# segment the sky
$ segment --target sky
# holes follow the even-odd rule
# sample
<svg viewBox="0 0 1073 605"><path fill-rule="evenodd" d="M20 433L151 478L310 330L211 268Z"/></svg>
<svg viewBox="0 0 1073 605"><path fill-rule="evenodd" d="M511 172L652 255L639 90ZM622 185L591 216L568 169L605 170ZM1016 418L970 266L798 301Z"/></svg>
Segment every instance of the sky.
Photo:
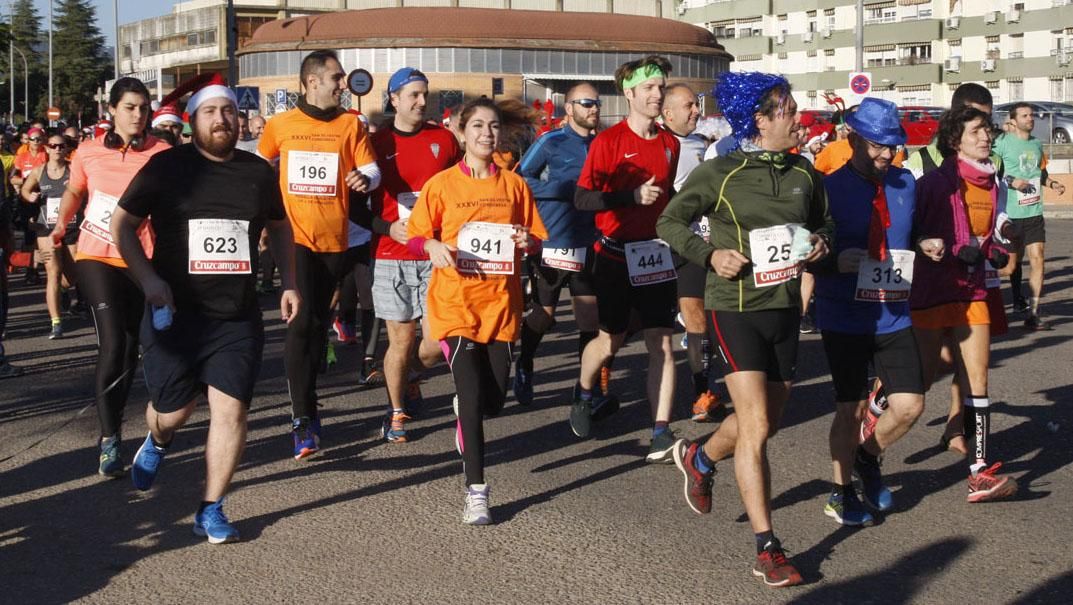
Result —
<svg viewBox="0 0 1073 605"><path fill-rule="evenodd" d="M119 25L170 13L176 0L118 0ZM91 0L96 9L99 28L106 39L106 45L112 46L114 38L113 25L113 0ZM48 32L48 0L34 0L35 5L42 20L42 32ZM0 6L6 15L8 9L6 3L0 0Z"/></svg>

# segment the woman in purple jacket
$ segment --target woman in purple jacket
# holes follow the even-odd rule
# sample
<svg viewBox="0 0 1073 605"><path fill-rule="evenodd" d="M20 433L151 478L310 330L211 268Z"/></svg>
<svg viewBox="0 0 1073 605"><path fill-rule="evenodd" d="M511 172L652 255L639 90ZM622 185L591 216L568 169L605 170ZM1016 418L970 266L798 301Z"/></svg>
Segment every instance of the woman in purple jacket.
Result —
<svg viewBox="0 0 1073 605"><path fill-rule="evenodd" d="M938 147L946 159L939 168L918 181L915 227L922 255L916 257L910 303L913 323L924 369L925 388L935 379L944 335L957 344L956 364L965 396L963 410L953 410L944 433L944 441L961 436L965 427L974 427L975 454L970 463L968 502L979 502L1009 497L1017 491L1016 480L998 474L1001 462L988 466L986 459L989 424L988 372L990 340L990 320L985 282L987 259L997 266L1005 265L1004 252L994 240L1005 241L995 230L1005 222L1003 213L1004 187L996 177L996 170L990 159L992 136L990 115L970 106L948 111L941 120L938 135Z"/></svg>

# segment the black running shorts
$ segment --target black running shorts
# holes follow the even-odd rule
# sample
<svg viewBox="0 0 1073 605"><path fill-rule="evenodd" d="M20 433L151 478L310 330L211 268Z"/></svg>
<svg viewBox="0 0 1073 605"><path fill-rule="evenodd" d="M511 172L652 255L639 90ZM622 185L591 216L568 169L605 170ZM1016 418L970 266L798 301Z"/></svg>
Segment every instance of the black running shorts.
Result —
<svg viewBox="0 0 1073 605"><path fill-rule="evenodd" d="M710 339L716 346L726 374L742 371L765 371L769 382L783 382L792 381L796 372L796 359L799 339L800 313L797 308L740 312L730 311L709 311Z"/></svg>
<svg viewBox="0 0 1073 605"><path fill-rule="evenodd" d="M552 307L557 305L563 288L569 286L571 296L595 296L596 292L593 280L593 267L595 254L591 246L586 251L585 263L581 271L575 272L544 266L540 254L535 254L527 258L528 269L534 285L533 292L534 301L541 306Z"/></svg>
<svg viewBox="0 0 1073 605"><path fill-rule="evenodd" d="M631 286L626 262L601 254L596 254L593 268L600 329L614 335L626 333L630 323L631 311L638 314L642 329L659 328L673 329L677 312L677 293L676 280L641 286Z"/></svg>
<svg viewBox="0 0 1073 605"><path fill-rule="evenodd" d="M888 394L904 393L924 394L922 366L912 327L886 334L866 335L845 333L828 330L823 331L822 338L829 365L837 402L856 402L866 399L869 393L868 370L869 362L873 365Z"/></svg>
<svg viewBox="0 0 1073 605"><path fill-rule="evenodd" d="M146 308L141 327L141 342L143 349L143 368L146 384L155 410L162 414L177 411L207 392L208 385L241 401L249 408L261 364L264 341L264 329L260 316L251 319L229 320L208 319L201 314L181 311L174 314L172 326L164 331L156 331L152 324L152 310Z"/></svg>

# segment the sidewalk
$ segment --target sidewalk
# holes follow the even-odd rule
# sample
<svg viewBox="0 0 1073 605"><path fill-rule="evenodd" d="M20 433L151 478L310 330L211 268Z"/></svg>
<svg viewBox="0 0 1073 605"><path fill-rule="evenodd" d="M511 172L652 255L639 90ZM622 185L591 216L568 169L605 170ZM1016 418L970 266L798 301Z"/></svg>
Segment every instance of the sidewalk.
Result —
<svg viewBox="0 0 1073 605"><path fill-rule="evenodd" d="M1045 219L1073 219L1073 204L1063 203L1056 204L1044 204L1044 215Z"/></svg>

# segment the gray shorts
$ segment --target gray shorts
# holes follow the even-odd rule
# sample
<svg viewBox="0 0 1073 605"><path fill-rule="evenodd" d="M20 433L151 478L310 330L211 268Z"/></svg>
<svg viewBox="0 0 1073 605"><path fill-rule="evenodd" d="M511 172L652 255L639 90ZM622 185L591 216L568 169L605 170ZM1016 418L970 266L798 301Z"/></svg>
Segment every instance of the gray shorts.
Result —
<svg viewBox="0 0 1073 605"><path fill-rule="evenodd" d="M372 296L376 316L381 319L393 321L410 321L419 319L425 314L428 285L432 270L431 260L405 260L377 259L374 265Z"/></svg>

